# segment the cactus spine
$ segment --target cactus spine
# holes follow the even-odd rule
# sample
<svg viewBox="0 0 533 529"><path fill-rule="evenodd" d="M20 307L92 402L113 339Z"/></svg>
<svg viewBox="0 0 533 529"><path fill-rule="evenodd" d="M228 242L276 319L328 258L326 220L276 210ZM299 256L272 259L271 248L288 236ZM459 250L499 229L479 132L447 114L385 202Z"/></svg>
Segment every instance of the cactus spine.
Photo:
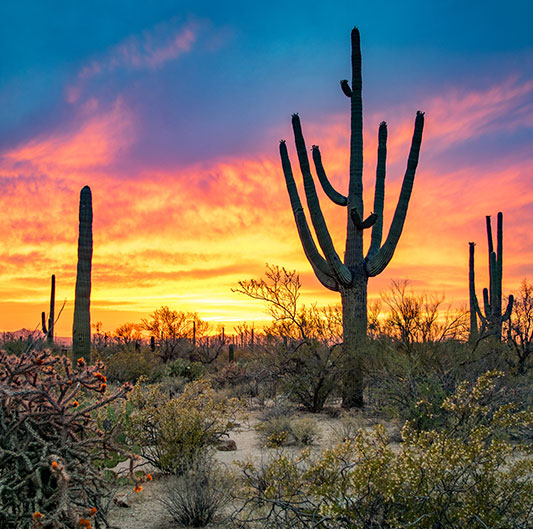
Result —
<svg viewBox="0 0 533 529"><path fill-rule="evenodd" d="M80 193L79 214L79 224L78 257L73 329L73 357L75 361L82 357L89 363L90 357L90 303L91 281L91 271L93 247L92 228L93 213L92 208L92 196L89 186L84 186Z"/></svg>
<svg viewBox="0 0 533 529"><path fill-rule="evenodd" d="M345 355L353 360L345 379L351 384L350 394L343 397L343 405L349 407L362 405L362 382L361 359L357 359L359 347L367 332L367 279L381 273L392 258L403 228L418 162L424 122L424 113L417 112L409 157L399 199L389 232L384 244L382 242L386 162L387 125L384 121L379 125L378 140L378 152L374 204L374 212L365 219L363 204L363 127L360 35L358 29L354 28L351 34L352 56L352 85L346 80L341 81L341 89L351 102L351 125L350 162L348 195L344 196L333 188L326 175L318 146L313 146L312 155L317 175L325 193L334 203L347 208L347 230L344 263L335 250L321 210L311 171L299 116L293 114L292 123L296 146L309 212L322 254L315 244L296 187L285 141L280 142L280 153L285 179L296 224L304 251L319 281L328 289L339 292L342 300ZM363 230L372 228L371 242L367 255L363 256Z"/></svg>
<svg viewBox="0 0 533 529"><path fill-rule="evenodd" d="M480 336L486 335L493 336L501 340L503 322L509 320L513 307L514 297L510 294L507 308L502 315L502 301L503 251L503 215L500 211L497 216L497 248L494 252L491 221L491 216L486 216L486 224L488 244L489 278L489 288L483 288L484 315L480 308L476 294L474 268L474 243L470 241L469 276L470 310L470 341L474 342ZM477 322L478 316L481 323L481 331L479 334Z"/></svg>
<svg viewBox="0 0 533 529"><path fill-rule="evenodd" d="M42 321L42 330L46 337L48 344L52 345L54 341L54 331L55 309L55 275L51 275L51 287L50 306L48 322L48 327L46 324L45 312L41 313Z"/></svg>

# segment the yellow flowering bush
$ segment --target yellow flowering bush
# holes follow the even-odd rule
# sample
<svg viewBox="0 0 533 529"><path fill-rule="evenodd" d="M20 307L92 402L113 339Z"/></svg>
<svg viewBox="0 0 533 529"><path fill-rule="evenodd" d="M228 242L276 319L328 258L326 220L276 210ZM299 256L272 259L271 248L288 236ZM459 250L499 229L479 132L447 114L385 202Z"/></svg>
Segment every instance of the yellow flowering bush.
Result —
<svg viewBox="0 0 533 529"><path fill-rule="evenodd" d="M133 444L140 446L142 456L163 472L179 473L186 469L190 462L214 445L233 428L236 413L243 408L240 400L218 397L207 380L201 379L187 384L179 396L171 398L156 385L144 386L142 379L134 387L127 401L131 411L125 432Z"/></svg>
<svg viewBox="0 0 533 529"><path fill-rule="evenodd" d="M391 446L383 426L378 425L373 432L358 431L357 435L313 457L306 451L297 459L280 454L260 469L250 462L243 466L246 482L246 505L240 515L245 518L251 515L266 528L290 527L335 529L416 527L420 529L447 528L506 528L525 529L533 525L533 462L531 446L510 443L506 436L513 428L533 427L533 412L518 411L509 403L494 410L483 403L493 388L500 373L488 372L473 385L461 384L455 394L445 400L443 407L449 416L446 429L417 431L408 421L402 431L403 442L398 449Z"/></svg>

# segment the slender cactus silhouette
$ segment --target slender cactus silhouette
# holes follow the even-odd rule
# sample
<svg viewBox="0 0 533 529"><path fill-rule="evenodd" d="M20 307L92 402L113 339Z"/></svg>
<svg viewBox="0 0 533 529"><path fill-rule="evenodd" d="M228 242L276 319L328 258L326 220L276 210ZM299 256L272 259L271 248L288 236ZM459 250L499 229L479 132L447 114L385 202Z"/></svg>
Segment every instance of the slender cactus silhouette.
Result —
<svg viewBox="0 0 533 529"><path fill-rule="evenodd" d="M55 275L51 275L51 287L50 306L48 322L48 327L46 324L46 316L44 311L41 315L42 319L42 331L46 336L48 344L52 345L54 341L55 305Z"/></svg>
<svg viewBox="0 0 533 529"><path fill-rule="evenodd" d="M92 196L89 186L84 186L80 193L79 220L78 257L73 329L73 357L75 361L82 357L89 363L90 357L90 309L91 275L92 257L93 249L92 226L93 213L92 208Z"/></svg>
<svg viewBox="0 0 533 529"><path fill-rule="evenodd" d="M304 251L319 281L327 288L340 293L342 302L345 357L351 359L346 371L345 393L342 404L347 407L360 407L363 393L361 346L367 331L367 288L368 278L380 274L391 260L402 232L418 162L425 115L419 111L416 116L413 136L405 174L398 202L387 238L382 245L386 163L387 124L383 122L379 125L378 140L378 152L374 204L374 212L365 219L363 203L363 126L360 33L355 27L351 34L352 58L352 85L346 80L341 81L341 89L351 102L351 130L349 184L347 197L334 189L327 177L318 145L312 146L312 156L318 178L326 195L336 204L347 208L347 230L344 263L335 249L322 212L311 171L299 116L294 113L292 120L296 148L309 212L321 253L314 242L296 187L285 141L280 141L280 156L294 217ZM363 231L372 227L371 243L367 255L363 255Z"/></svg>
<svg viewBox="0 0 533 529"><path fill-rule="evenodd" d="M506 310L502 315L502 306L503 302L502 293L503 261L503 215L500 211L497 216L497 246L494 252L491 221L491 216L486 216L486 224L488 244L489 276L489 288L483 288L484 313L481 311L476 294L474 264L475 243L469 242L469 277L470 311L470 342L475 342L480 337L487 335L493 336L501 340L503 322L509 320L513 307L514 297L510 294ZM479 316L482 329L478 330L477 320Z"/></svg>

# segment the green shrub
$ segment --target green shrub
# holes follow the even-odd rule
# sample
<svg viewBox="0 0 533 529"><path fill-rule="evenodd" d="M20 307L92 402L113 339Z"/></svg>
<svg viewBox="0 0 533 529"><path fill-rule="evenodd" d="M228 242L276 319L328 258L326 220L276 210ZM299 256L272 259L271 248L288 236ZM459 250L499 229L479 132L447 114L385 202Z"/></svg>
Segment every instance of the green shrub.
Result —
<svg viewBox="0 0 533 529"><path fill-rule="evenodd" d="M303 418L292 421L290 433L295 445L301 445L306 446L314 444L319 441L321 436L319 430L317 421L310 418Z"/></svg>
<svg viewBox="0 0 533 529"><path fill-rule="evenodd" d="M320 436L317 423L314 419L306 418L296 419L286 416L272 416L267 419L259 423L256 427L263 445L270 448L280 447L286 445L294 445L305 446L313 444L319 440Z"/></svg>
<svg viewBox="0 0 533 529"><path fill-rule="evenodd" d="M205 368L201 362L191 362L188 360L181 358L176 359L165 365L164 374L173 377L181 377L191 381L197 380L203 376L205 372Z"/></svg>
<svg viewBox="0 0 533 529"><path fill-rule="evenodd" d="M139 351L129 344L126 346L115 346L107 348L104 352L98 355L98 359L103 361L106 365L107 373L110 381L127 382L127 381L134 383L141 377L145 377L148 381L160 376L161 366L161 361L159 357L148 348L142 347Z"/></svg>
<svg viewBox="0 0 533 529"><path fill-rule="evenodd" d="M494 409L484 404L495 389L498 373L491 372L481 376L475 384L460 384L456 392L445 400L442 407L446 417L446 427L441 430L418 430L408 421L402 430L403 442L397 451L390 447L383 426L378 425L373 433L360 431L357 436L323 452L318 458L314 458L305 450L298 459L277 455L265 468L256 468L253 463L241 464L248 484L247 504L240 515L243 520L251 513L266 528L292 527L297 528L346 529L385 527L389 528L414 527L421 529L469 527L474 529L497 528L525 529L533 525L533 462L531 445L514 445L507 439L515 428L533 428L533 415L532 411L519 411L509 403Z"/></svg>
<svg viewBox="0 0 533 529"><path fill-rule="evenodd" d="M269 419L261 422L255 427L259 435L260 439L262 445L271 448L276 448L288 444L289 440L289 436L291 429L291 419L288 417L273 417Z"/></svg>
<svg viewBox="0 0 533 529"><path fill-rule="evenodd" d="M133 406L126 432L133 444L140 446L142 455L157 468L165 472L181 473L191 461L200 456L213 446L233 428L236 413L243 408L238 399L219 399L207 381L203 380L194 381L186 385L182 394L171 399L156 385L144 387L140 379L129 396L128 403Z"/></svg>

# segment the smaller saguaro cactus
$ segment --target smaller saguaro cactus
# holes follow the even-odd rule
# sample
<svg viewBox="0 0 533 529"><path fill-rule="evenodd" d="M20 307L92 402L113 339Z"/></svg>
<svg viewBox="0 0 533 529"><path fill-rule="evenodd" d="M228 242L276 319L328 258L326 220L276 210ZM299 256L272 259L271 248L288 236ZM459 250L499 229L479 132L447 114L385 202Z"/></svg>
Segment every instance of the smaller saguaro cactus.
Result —
<svg viewBox="0 0 533 529"><path fill-rule="evenodd" d="M92 194L89 186L84 186L80 192L79 217L78 260L75 294L75 300L73 330L73 360L83 357L88 362L90 358L90 345L91 339L90 328L90 308L91 274L93 247L92 226L93 215L92 206Z"/></svg>
<svg viewBox="0 0 533 529"><path fill-rule="evenodd" d="M46 324L46 316L44 311L41 315L42 319L42 332L46 335L47 341L51 346L53 343L54 330L55 310L55 275L51 275L51 287L50 306L48 322L48 327Z"/></svg>
<svg viewBox="0 0 533 529"><path fill-rule="evenodd" d="M486 216L486 223L488 243L489 275L489 288L483 288L484 315L481 310L476 295L474 265L474 251L475 246L474 242L469 242L469 282L470 304L470 341L475 341L479 336L488 335L501 339L503 322L509 320L513 307L514 297L510 294L507 308L502 315L502 305L503 247L503 213L499 212L497 218L497 246L494 252L491 221L491 216ZM479 317L482 326L478 332L477 318Z"/></svg>

